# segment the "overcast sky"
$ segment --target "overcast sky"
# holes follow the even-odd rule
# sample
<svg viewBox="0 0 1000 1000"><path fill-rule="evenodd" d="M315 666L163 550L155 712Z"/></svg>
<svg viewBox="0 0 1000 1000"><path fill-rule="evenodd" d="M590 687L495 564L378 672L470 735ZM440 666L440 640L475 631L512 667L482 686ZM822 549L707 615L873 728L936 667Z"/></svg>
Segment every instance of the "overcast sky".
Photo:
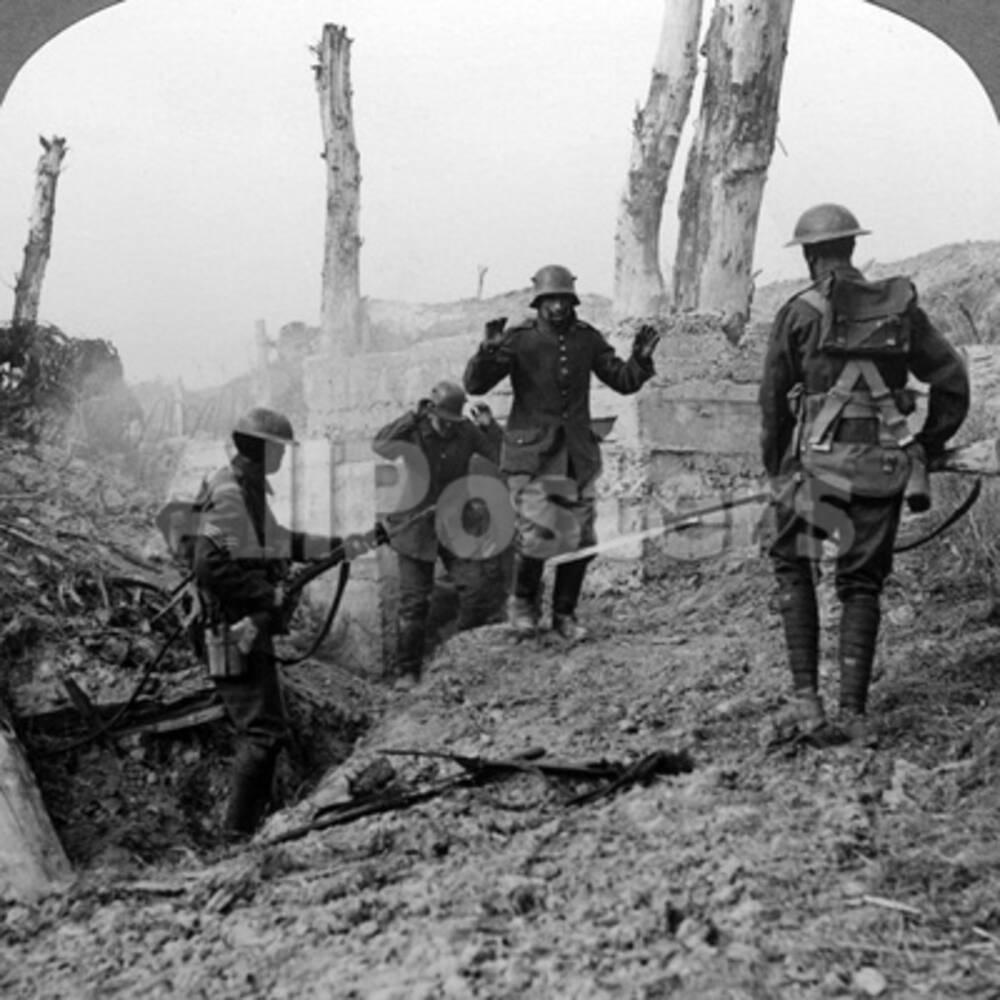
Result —
<svg viewBox="0 0 1000 1000"><path fill-rule="evenodd" d="M76 336L107 337L118 345L130 380L181 376L192 386L216 383L246 370L252 357L254 321L263 318L273 336L285 321L318 322L325 194L318 102L310 66L323 23L344 24L352 38L355 125L362 162L362 293L374 297L430 302L472 296L479 264L488 265L487 295L525 286L538 265L560 261L575 270L581 290L611 293L615 215L630 152L630 125L635 106L645 100L664 0L129 0L66 31L26 64L0 108L0 315L10 316L32 198L39 134L66 136L69 148L58 192L53 253L43 291L41 317ZM859 260L892 261L949 242L1000 238L1000 128L983 90L959 56L919 28L859 0L797 0L785 72L778 138L762 211L756 257L761 281L801 275L801 256L783 247L801 210L818 201L843 201L875 232L859 247ZM667 207L666 269L682 171L677 167Z"/></svg>

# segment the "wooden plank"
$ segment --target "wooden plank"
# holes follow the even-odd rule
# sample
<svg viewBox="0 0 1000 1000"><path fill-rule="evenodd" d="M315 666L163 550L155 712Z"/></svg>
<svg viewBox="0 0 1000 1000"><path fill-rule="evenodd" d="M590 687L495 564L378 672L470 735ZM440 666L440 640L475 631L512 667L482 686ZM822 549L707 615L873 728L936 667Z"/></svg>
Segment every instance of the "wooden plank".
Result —
<svg viewBox="0 0 1000 1000"><path fill-rule="evenodd" d="M0 704L0 896L30 899L60 887L72 877L72 869L46 810L34 776L5 707Z"/></svg>

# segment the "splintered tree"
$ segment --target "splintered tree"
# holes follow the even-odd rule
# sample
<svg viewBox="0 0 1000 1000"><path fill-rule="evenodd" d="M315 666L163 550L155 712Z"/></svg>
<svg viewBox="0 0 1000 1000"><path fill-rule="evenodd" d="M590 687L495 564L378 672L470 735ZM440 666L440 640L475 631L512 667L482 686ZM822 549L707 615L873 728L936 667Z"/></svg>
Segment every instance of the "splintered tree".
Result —
<svg viewBox="0 0 1000 1000"><path fill-rule="evenodd" d="M716 0L704 47L707 63L699 120L687 164L680 204L680 225L674 275L677 308L720 312L728 335L736 340L743 332L752 296L752 259L763 189L775 142L780 90L794 0Z"/></svg>
<svg viewBox="0 0 1000 1000"><path fill-rule="evenodd" d="M27 326L37 322L43 280L51 249L57 183L66 149L66 139L54 135L51 139L39 138L44 151L37 164L35 193L28 238L24 251L23 265L16 281L14 307L12 319L15 326Z"/></svg>
<svg viewBox="0 0 1000 1000"><path fill-rule="evenodd" d="M360 159L355 139L351 104L350 65L350 41L344 27L326 24L317 50L318 64L314 67L319 95L324 143L323 156L327 172L327 205L322 282L321 331L325 347L331 354L352 354L361 350L360 246L359 223L360 188Z"/></svg>
<svg viewBox="0 0 1000 1000"><path fill-rule="evenodd" d="M621 200L615 236L614 307L619 319L656 316L668 305L669 297L660 266L659 249L663 206L683 126L688 116L697 70L697 50L703 0L665 0L664 17L645 107L637 109L633 125L633 141L627 181Z"/></svg>

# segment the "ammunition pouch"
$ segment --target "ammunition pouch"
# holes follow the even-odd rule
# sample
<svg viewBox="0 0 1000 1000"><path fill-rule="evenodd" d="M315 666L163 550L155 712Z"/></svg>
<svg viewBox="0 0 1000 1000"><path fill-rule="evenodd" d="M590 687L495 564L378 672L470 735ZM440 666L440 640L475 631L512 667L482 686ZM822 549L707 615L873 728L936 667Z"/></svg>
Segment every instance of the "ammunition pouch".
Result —
<svg viewBox="0 0 1000 1000"><path fill-rule="evenodd" d="M236 679L245 676L248 671L247 658L240 648L235 637L226 623L221 623L213 626L206 627L204 631L204 641L209 678L218 679Z"/></svg>
<svg viewBox="0 0 1000 1000"><path fill-rule="evenodd" d="M924 448L917 443L907 449L911 464L910 474L904 492L904 497L907 508L914 513L921 513L927 511L931 505L931 499L930 484Z"/></svg>

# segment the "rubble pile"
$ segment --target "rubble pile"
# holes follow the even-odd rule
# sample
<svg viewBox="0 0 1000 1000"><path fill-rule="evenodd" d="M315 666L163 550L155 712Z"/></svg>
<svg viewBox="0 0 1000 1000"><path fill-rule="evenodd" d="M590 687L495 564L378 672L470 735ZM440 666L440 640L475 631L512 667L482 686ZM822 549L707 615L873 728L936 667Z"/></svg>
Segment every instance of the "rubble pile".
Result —
<svg viewBox="0 0 1000 1000"><path fill-rule="evenodd" d="M152 525L159 498L137 487L121 457L80 459L61 448L0 435L0 596L5 612L0 628L0 654L5 665L0 697L27 752L46 805L69 857L77 865L157 860L174 851L211 849L217 841L218 811L225 796L231 737L220 706L170 598L183 577L168 559ZM300 794L309 781L348 753L352 738L367 722L366 691L339 674L319 676L323 665L307 663L289 672L289 709L300 738L286 758L281 778L283 796Z"/></svg>

